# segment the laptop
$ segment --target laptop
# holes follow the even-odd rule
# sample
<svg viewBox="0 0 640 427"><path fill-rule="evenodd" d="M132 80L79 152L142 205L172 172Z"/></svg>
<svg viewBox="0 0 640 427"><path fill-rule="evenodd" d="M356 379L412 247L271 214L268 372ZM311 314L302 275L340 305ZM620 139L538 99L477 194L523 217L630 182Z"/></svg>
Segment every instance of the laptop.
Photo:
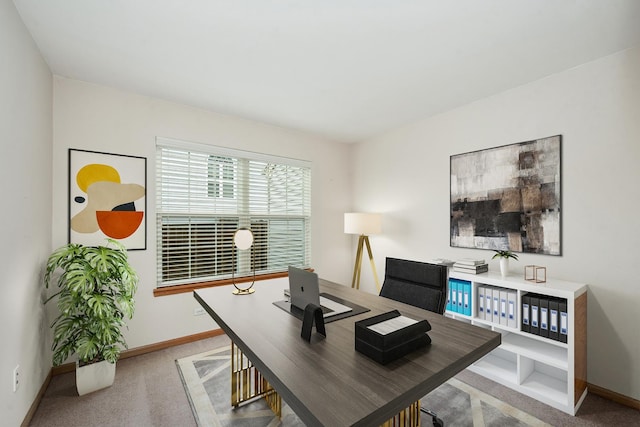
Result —
<svg viewBox="0 0 640 427"><path fill-rule="evenodd" d="M352 308L334 301L328 298L319 295L319 289L318 274L294 267L289 266L288 270L289 276L290 298L291 305L299 309L304 311L307 304L311 303L321 307L325 318L352 311Z"/></svg>

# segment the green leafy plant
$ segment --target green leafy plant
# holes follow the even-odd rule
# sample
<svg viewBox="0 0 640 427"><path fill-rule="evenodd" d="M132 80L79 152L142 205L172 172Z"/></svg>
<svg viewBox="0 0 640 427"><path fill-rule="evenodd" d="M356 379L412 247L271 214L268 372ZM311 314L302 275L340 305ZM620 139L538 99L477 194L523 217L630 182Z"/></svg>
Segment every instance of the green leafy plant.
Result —
<svg viewBox="0 0 640 427"><path fill-rule="evenodd" d="M122 332L125 317L131 319L134 313L135 303L134 298L139 278L129 263L127 251L121 243L107 238L107 245L94 247L77 244L68 244L57 249L48 258L44 280L45 287L49 287L57 269L63 270L55 282L59 290L44 302L47 303L57 296L57 305L60 313L52 323L54 334L52 347L54 367L60 365L73 353L77 353L81 364L85 364L105 360L114 363L118 360L122 347L127 348Z"/></svg>
<svg viewBox="0 0 640 427"><path fill-rule="evenodd" d="M492 259L501 258L507 258L505 259L511 258L517 260L518 260L518 255L508 250L495 250L496 253L493 255Z"/></svg>

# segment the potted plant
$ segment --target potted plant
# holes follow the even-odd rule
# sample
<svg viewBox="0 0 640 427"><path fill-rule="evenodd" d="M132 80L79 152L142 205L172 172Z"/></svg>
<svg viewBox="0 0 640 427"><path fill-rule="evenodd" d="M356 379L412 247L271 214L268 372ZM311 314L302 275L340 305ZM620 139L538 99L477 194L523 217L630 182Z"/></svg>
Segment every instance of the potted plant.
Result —
<svg viewBox="0 0 640 427"><path fill-rule="evenodd" d="M115 363L119 357L122 347L127 348L122 332L125 322L125 317L131 319L134 312L134 296L137 289L138 276L129 263L127 251L121 243L108 238L106 246L84 246L80 244L68 244L57 249L48 258L44 280L45 287L49 287L58 268L62 271L55 281L58 291L44 302L47 303L57 296L57 306L60 312L53 322L53 365L57 366L65 362L70 355L76 353L78 357L76 364L76 382L79 396L112 385L115 375Z"/></svg>
<svg viewBox="0 0 640 427"><path fill-rule="evenodd" d="M500 258L500 267L501 274L504 278L508 275L509 259L511 258L518 261L518 256L514 253L508 250L495 250L495 253L492 259Z"/></svg>

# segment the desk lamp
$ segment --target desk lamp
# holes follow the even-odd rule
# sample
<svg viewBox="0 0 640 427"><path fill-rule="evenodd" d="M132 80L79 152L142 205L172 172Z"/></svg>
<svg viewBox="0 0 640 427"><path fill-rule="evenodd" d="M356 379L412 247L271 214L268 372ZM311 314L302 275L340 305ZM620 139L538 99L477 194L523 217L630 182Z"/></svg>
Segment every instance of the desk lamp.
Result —
<svg viewBox="0 0 640 427"><path fill-rule="evenodd" d="M359 289L363 251L363 246L366 245L377 289L380 291L380 286L376 270L368 236L374 234L379 234L381 231L381 217L379 214L367 213L344 213L344 232L347 234L357 234L359 237L354 269L352 284L352 288Z"/></svg>
<svg viewBox="0 0 640 427"><path fill-rule="evenodd" d="M255 289L252 288L255 282L255 247L252 251L253 279L253 281L248 288L239 288L236 284L234 274L235 273L236 249L245 250L249 249L253 246L254 238L253 232L249 229L245 228L239 228L234 234L233 240L232 269L232 282L235 288L233 292L234 295L246 295L254 293Z"/></svg>

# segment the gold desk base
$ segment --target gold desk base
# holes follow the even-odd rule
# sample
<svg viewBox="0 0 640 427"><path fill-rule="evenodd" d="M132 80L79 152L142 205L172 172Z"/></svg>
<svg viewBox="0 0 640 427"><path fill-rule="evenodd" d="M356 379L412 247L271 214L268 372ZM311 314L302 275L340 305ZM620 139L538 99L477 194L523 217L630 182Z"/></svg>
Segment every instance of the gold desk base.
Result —
<svg viewBox="0 0 640 427"><path fill-rule="evenodd" d="M421 414L420 413L420 401L418 400L402 411L384 423L383 423L381 427L419 427Z"/></svg>
<svg viewBox="0 0 640 427"><path fill-rule="evenodd" d="M273 388L252 363L232 341L231 346L231 403L233 407L237 407L241 404L258 397L263 397L274 414L281 418L282 403L280 395Z"/></svg>
<svg viewBox="0 0 640 427"><path fill-rule="evenodd" d="M268 405L275 415L281 418L282 410L282 401L280 395L273 388L252 363L232 341L231 343L231 403L233 407L237 407L241 404L259 397L263 397ZM420 427L420 401L418 400L384 423L380 427Z"/></svg>

